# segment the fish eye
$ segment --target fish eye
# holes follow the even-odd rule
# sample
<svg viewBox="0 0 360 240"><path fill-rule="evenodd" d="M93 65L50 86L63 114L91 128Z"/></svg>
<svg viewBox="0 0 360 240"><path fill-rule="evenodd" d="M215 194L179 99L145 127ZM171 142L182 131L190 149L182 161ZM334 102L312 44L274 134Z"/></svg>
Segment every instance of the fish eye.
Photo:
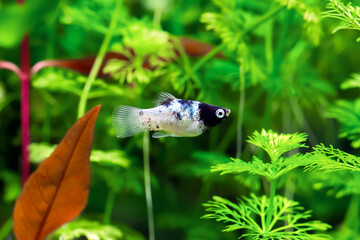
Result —
<svg viewBox="0 0 360 240"><path fill-rule="evenodd" d="M225 114L225 111L222 109L217 109L215 114L217 114L215 115L219 118L223 118Z"/></svg>

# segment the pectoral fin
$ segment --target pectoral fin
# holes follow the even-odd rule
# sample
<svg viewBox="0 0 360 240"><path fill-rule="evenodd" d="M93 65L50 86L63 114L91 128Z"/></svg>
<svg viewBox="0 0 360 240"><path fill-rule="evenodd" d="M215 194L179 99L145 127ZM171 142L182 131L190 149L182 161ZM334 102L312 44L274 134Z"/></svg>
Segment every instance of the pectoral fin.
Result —
<svg viewBox="0 0 360 240"><path fill-rule="evenodd" d="M164 131L157 131L159 132L155 132L152 136L154 138L159 138L166 137L170 136L170 134Z"/></svg>
<svg viewBox="0 0 360 240"><path fill-rule="evenodd" d="M156 132L152 135L153 138L157 138L170 137L183 137L179 135L175 135L164 131L158 131Z"/></svg>

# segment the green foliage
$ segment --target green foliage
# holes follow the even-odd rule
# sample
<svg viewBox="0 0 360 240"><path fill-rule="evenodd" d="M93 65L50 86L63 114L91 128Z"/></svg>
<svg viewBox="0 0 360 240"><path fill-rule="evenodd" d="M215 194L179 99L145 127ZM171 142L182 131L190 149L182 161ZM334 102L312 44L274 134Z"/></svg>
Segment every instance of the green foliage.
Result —
<svg viewBox="0 0 360 240"><path fill-rule="evenodd" d="M327 172L331 172L343 170L360 171L360 158L354 155L345 152L338 149L332 148L334 146L326 147L322 144L314 147L314 152L308 155L311 159L311 163L307 167L308 170L321 170Z"/></svg>
<svg viewBox="0 0 360 240"><path fill-rule="evenodd" d="M91 162L95 162L120 166L126 168L130 165L130 161L126 156L126 155L123 151L117 150L101 151L103 150L92 150L91 157L90 155L90 160Z"/></svg>
<svg viewBox="0 0 360 240"><path fill-rule="evenodd" d="M341 100L336 101L335 105L330 108L329 111L328 116L335 119L339 121L341 125L340 132L339 136L342 138L346 138L350 140L353 148L360 148L360 100L359 98L353 101ZM352 78L348 79L341 84L341 88L343 89L360 88L360 74L352 74Z"/></svg>
<svg viewBox="0 0 360 240"><path fill-rule="evenodd" d="M127 168L130 164L130 160L126 157L125 153L119 150L115 150L105 151L93 149L91 152L90 161L98 163L103 165L107 165ZM50 156L50 155L56 147L56 145L51 145L47 143L32 143L29 148L30 152L30 161L34 163L38 163L42 162L46 158Z"/></svg>
<svg viewBox="0 0 360 240"><path fill-rule="evenodd" d="M92 31L97 32L103 34L107 31L109 23L110 16L115 6L115 1L111 0L96 0L89 2L85 0L80 0L78 1L70 2L62 1L61 6L62 14L60 20L63 23L67 25L75 25L80 26L88 31ZM125 22L129 15L126 8L122 7L120 12L118 14L118 24L119 28ZM91 19L91 21L88 20Z"/></svg>
<svg viewBox="0 0 360 240"><path fill-rule="evenodd" d="M145 214L141 136L117 140L111 128L110 117L114 105L129 105L141 108L151 107L153 98L159 91L167 91L181 98L197 100L231 109L231 115L222 124L195 138L179 138L151 139L150 163L155 215L156 239L167 239L172 235L185 240L202 239L234 239L242 233L255 234L244 229L230 232L220 232L223 225L213 221L198 220L202 214L201 204L216 195L213 205L220 208L220 203L233 211L226 216L234 222L241 215L235 206L251 214L243 217L256 223L242 225L271 231L289 225L284 220L304 216L294 224L304 224L301 231L314 226L309 212L300 208L313 209L314 219L332 222L334 239L357 239L359 216L347 216L360 211L350 206L340 206L339 202L356 198L359 193L358 158L357 149L349 150L349 142L338 138L333 118L340 123L340 136L352 141L351 147L360 147L360 110L357 98L360 74L351 74L358 72L359 47L354 40L358 31L342 31L335 35L327 32L340 22L338 29L359 29L358 2L311 0L240 1L236 0L192 1L142 0L138 1L92 0L59 1L26 0L23 7L15 6L15 0L0 1L0 58L20 65L21 61L18 46L24 33L29 31L31 64L46 59L74 59L96 54L109 27L116 2L121 2L108 50L124 54L129 60L113 60L104 68L109 77L95 80L87 97L88 106L102 104L102 109L97 121L92 158L91 192L87 206L81 218L92 219L103 217L104 221L122 232L122 239L145 239L141 234L147 234ZM74 120L77 104L88 77L68 70L49 68L38 72L31 78L31 139L33 143L30 147L32 169L52 152L53 146L45 143L56 143ZM0 146L0 231L4 239L10 238L11 221L5 221L11 214L13 202L20 190L20 133L19 82L17 76L7 71L0 70L0 138L4 140ZM212 44L225 58L186 56L174 36L185 36ZM305 145L316 145L319 141L348 150L348 154L335 149L303 155ZM235 156L237 120L242 116L242 136L252 135L248 143L241 136L241 159L229 158ZM274 233L273 239L299 237L292 227ZM309 135L307 144L305 134L280 134L270 131L252 133L256 129L262 128L285 132L304 132ZM270 230L270 225L286 202L288 214L282 216ZM126 231L122 224L126 224L142 232L136 237ZM234 199L239 196L248 196L232 206L227 199ZM304 174L301 167L324 170ZM246 99L243 114L239 108L238 99ZM264 224L257 212L262 212L259 206L263 206ZM239 94L239 89L246 90L246 94ZM328 10L320 17L327 4ZM303 238L314 239L314 234ZM332 196L321 195L325 191ZM347 197L340 200L333 197ZM307 234L318 232L308 230ZM214 216L218 213L207 211Z"/></svg>
<svg viewBox="0 0 360 240"><path fill-rule="evenodd" d="M49 157L56 147L56 145L52 145L47 143L42 142L44 143L31 143L29 147L30 156L30 160L32 163L36 163L38 164L48 157Z"/></svg>
<svg viewBox="0 0 360 240"><path fill-rule="evenodd" d="M243 41L244 20L244 15L246 12L239 10L236 5L236 1L232 0L221 1L219 0L213 0L214 4L220 9L220 13L209 12L202 14L200 21L206 24L206 30L214 30L215 33L219 35L223 42L231 50L236 50Z"/></svg>
<svg viewBox="0 0 360 240"><path fill-rule="evenodd" d="M309 231L325 231L331 227L327 224L317 221L311 221L305 222L303 221L311 217L310 211L303 211L303 207L299 206L298 202L287 199L281 196L275 196L273 209L269 210L270 201L267 196L258 197L252 193L250 198L244 198L244 201L236 204L226 199L216 196L214 196L212 201L209 201L203 205L209 213L203 216L203 218L212 219L223 222L227 225L224 231L233 231L245 228L248 232L239 237L251 237L251 239L287 239L298 240L313 239L315 240L330 239L329 236L321 234L310 234ZM274 216L269 226L266 225L265 220L270 211Z"/></svg>
<svg viewBox="0 0 360 240"><path fill-rule="evenodd" d="M356 195L360 195L360 172L349 172L347 169L342 171L333 172L315 176L317 177L315 179L314 189L326 189L328 194L337 197L335 198L340 198L346 196Z"/></svg>
<svg viewBox="0 0 360 240"><path fill-rule="evenodd" d="M51 92L69 93L73 94L77 96L81 96L82 89L87 80L87 77L74 72L64 70L60 69L45 69L35 75L32 81L32 86L36 88ZM89 98L96 98L113 95L119 96L120 95L124 95L124 89L115 84L106 83L103 79L96 79L93 84L93 91L89 94Z"/></svg>
<svg viewBox="0 0 360 240"><path fill-rule="evenodd" d="M5 37L0 37L0 47L12 48L20 43L22 38L25 33L33 28L35 24L41 20L47 15L54 12L60 0L49 1L39 0L27 0L24 6L20 6L20 5L14 2L3 6L0 10L0 35Z"/></svg>
<svg viewBox="0 0 360 240"><path fill-rule="evenodd" d="M338 100L336 104L329 109L329 117L337 119L341 125L339 137L346 138L352 141L351 146L355 148L360 148L360 99L356 99L355 101L351 102L352 101ZM346 82L348 84L352 84L354 83ZM346 87L349 85L342 85Z"/></svg>
<svg viewBox="0 0 360 240"><path fill-rule="evenodd" d="M354 73L351 78L346 80L341 84L341 88L346 90L347 89L356 88L360 88L360 74Z"/></svg>
<svg viewBox="0 0 360 240"><path fill-rule="evenodd" d="M6 202L14 202L19 194L20 194L21 189L20 182L20 177L16 173L5 170L1 170L0 173L0 180L3 181L4 191L3 200Z"/></svg>
<svg viewBox="0 0 360 240"><path fill-rule="evenodd" d="M272 162L268 163L254 155L251 162L246 162L239 159L231 159L231 162L223 164L219 164L213 167L212 166L212 171L219 171L222 173L220 174L250 172L248 173L264 176L270 179L275 179L295 168L309 164L309 157L306 155L300 154L296 154L286 158L280 157L285 153L291 150L301 147L306 147L306 145L301 143L307 140L306 134L277 134L271 130L267 131L263 129L260 133L255 131L248 141L249 142L265 150L268 154Z"/></svg>
<svg viewBox="0 0 360 240"><path fill-rule="evenodd" d="M122 231L115 227L115 226L102 224L96 221L91 221L84 219L78 219L74 221L64 225L54 232L50 239L56 239L71 240L78 239L81 237L85 237L90 240L112 240L123 239L123 235Z"/></svg>
<svg viewBox="0 0 360 240"><path fill-rule="evenodd" d="M251 137L249 138L248 142L253 144L261 148L267 152L270 157L272 162L277 161L281 155L291 150L301 147L307 147L304 143L307 139L307 135L303 133L285 134L280 134L276 133L271 130L267 131L262 129L261 133L255 131Z"/></svg>
<svg viewBox="0 0 360 240"><path fill-rule="evenodd" d="M346 4L344 3L340 0L329 0L329 2L326 7L330 10L323 12L323 16L337 19L341 20L341 23L333 30L333 34L334 33L339 30L347 29L360 30L360 26L359 22L360 16L360 8L357 6L354 7L351 2L350 2Z"/></svg>
<svg viewBox="0 0 360 240"><path fill-rule="evenodd" d="M212 171L219 171L223 174L230 173L241 173L246 172L266 177L270 182L270 197L264 196L259 197L252 193L250 198L244 197L244 201L236 204L226 199L216 196L213 197L213 201L209 201L204 205L207 211L212 213L204 215L204 218L225 222L227 226L224 231L247 230L241 237L245 237L249 236L253 239L324 239L330 239L329 235L315 234L311 234L307 231L319 230L324 231L331 227L330 225L317 221L303 221L311 217L310 211L303 211L303 208L299 206L299 203L275 194L277 179L284 174L297 167L302 166L306 166L311 163L311 156L304 154L295 154L286 158L282 157L283 154L300 147L307 147L303 142L307 139L306 134L277 134L271 130L267 131L263 129L260 133L255 131L248 141L266 151L271 159L270 163L266 163L254 155L252 162L245 162L239 159L232 159L230 163L219 164L212 168Z"/></svg>
<svg viewBox="0 0 360 240"><path fill-rule="evenodd" d="M130 59L127 61L114 59L109 61L104 68L104 72L109 74L116 79L118 79L120 83L124 83L125 79L129 83L136 81L140 83L148 83L156 74L160 72L162 68L168 65L168 61L170 61L175 57L174 46L170 40L170 35L165 31L153 28L149 22L145 20L134 20L124 28L120 28L118 31L123 38L122 40L122 44L116 44L111 48L126 55Z"/></svg>
<svg viewBox="0 0 360 240"><path fill-rule="evenodd" d="M192 157L193 161L181 163L177 165L175 171L182 174L185 172L190 177L200 177L207 178L213 176L214 174L209 171L209 168L213 165L224 163L228 161L228 157L225 155L219 153L213 152L202 151L199 151L192 153Z"/></svg>
<svg viewBox="0 0 360 240"><path fill-rule="evenodd" d="M107 187L116 193L123 192L127 192L134 193L139 195L144 192L143 181L143 173L142 169L136 166L131 166L127 168L122 168L108 164L102 164L94 169L94 174L95 178L104 181ZM152 176L153 183L155 182L156 187L156 177Z"/></svg>
<svg viewBox="0 0 360 240"><path fill-rule="evenodd" d="M221 174L235 173L250 172L248 173L264 176L270 179L276 179L297 167L309 165L309 159L306 155L296 154L292 156L287 158L279 158L277 162L265 163L257 157L253 155L253 160L250 162L246 162L242 160L238 159L231 159L231 162L224 164L219 164L214 167L212 167L212 171L221 171Z"/></svg>
<svg viewBox="0 0 360 240"><path fill-rule="evenodd" d="M320 18L320 9L315 3L314 5L314 1L294 0L275 0L276 3L277 1L280 5L285 6L289 9L295 9L302 17L305 22L304 27L305 31L307 35L311 40L313 44L317 45L320 43L320 39L323 33ZM311 3L312 1L312 4L308 4Z"/></svg>

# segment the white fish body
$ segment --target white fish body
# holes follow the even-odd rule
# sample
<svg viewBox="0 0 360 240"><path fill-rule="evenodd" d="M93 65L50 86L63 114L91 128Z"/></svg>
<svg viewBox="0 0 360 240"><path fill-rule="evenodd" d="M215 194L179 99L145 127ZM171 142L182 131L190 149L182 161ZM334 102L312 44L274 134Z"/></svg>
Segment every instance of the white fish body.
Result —
<svg viewBox="0 0 360 240"><path fill-rule="evenodd" d="M201 111L200 107L203 103L196 101L177 99L169 93L161 93L156 102L158 106L150 109L143 109L127 106L120 106L115 109L113 116L113 126L118 137L128 137L143 131L158 131L151 136L156 138L170 136L175 137L193 137L199 135L209 128L201 118ZM227 115L231 111L228 110Z"/></svg>

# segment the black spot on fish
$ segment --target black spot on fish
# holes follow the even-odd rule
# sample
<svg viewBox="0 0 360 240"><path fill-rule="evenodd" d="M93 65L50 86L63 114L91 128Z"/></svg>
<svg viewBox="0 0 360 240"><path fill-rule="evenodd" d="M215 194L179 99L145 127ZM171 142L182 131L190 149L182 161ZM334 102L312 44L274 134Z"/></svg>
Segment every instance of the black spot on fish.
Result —
<svg viewBox="0 0 360 240"><path fill-rule="evenodd" d="M173 100L174 99L168 99L166 100L159 105L163 105L167 107L170 105ZM159 112L161 112L160 109Z"/></svg>
<svg viewBox="0 0 360 240"><path fill-rule="evenodd" d="M225 110L226 109L212 105L204 103L199 103L200 115L200 120L203 120L204 124L208 127L213 127L219 124L222 120L226 118L227 117L221 118L216 117L216 110L220 108Z"/></svg>
<svg viewBox="0 0 360 240"><path fill-rule="evenodd" d="M175 117L177 120L182 120L182 117L180 113L178 112Z"/></svg>
<svg viewBox="0 0 360 240"><path fill-rule="evenodd" d="M142 109L139 113L140 116L143 116L143 112Z"/></svg>
<svg viewBox="0 0 360 240"><path fill-rule="evenodd" d="M181 105L183 105L184 108L189 107L190 107L193 101L189 100L185 100L182 99L178 100Z"/></svg>

